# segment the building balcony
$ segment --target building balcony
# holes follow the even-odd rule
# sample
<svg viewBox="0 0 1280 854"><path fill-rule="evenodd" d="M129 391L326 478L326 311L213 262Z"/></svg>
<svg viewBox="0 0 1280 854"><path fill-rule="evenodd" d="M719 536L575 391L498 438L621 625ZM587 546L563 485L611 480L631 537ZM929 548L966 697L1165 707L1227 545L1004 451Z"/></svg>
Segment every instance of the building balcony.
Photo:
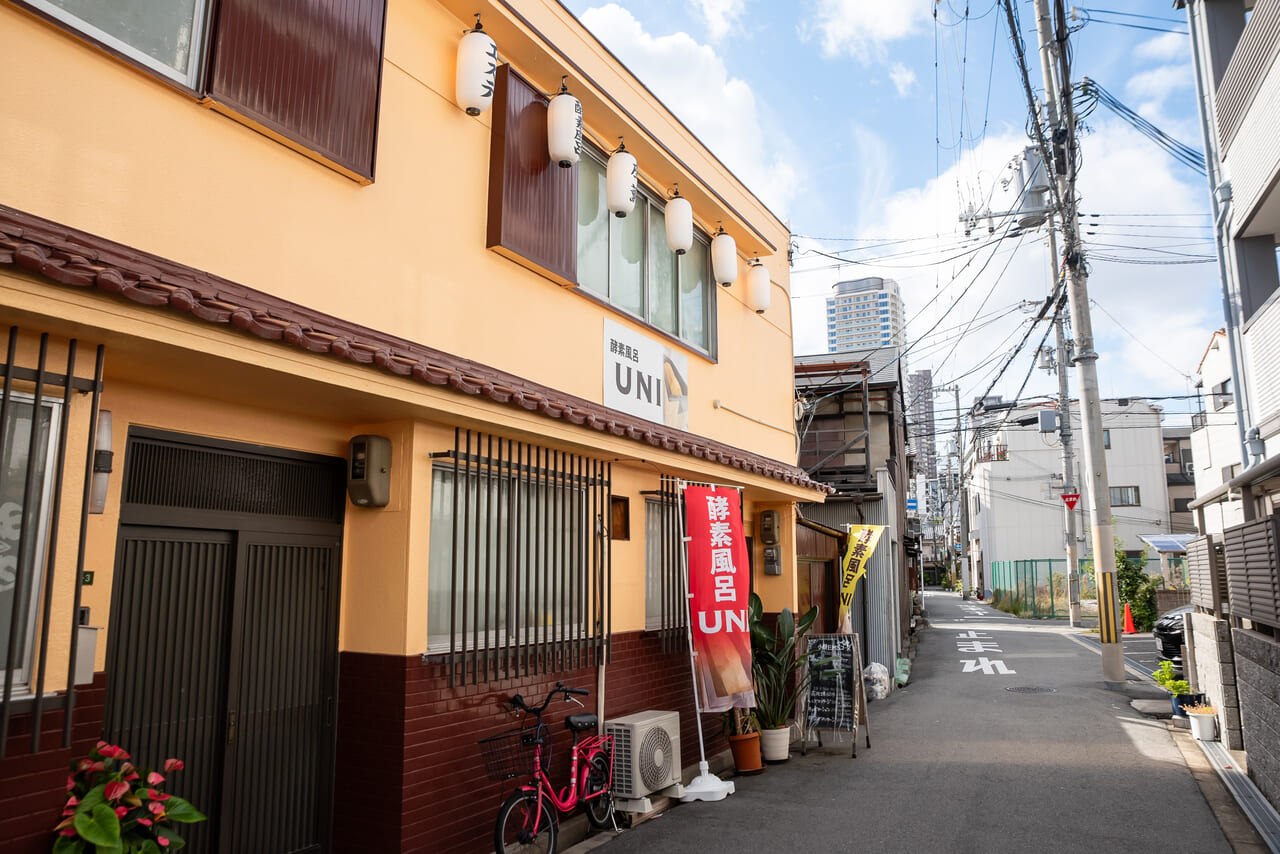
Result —
<svg viewBox="0 0 1280 854"><path fill-rule="evenodd" d="M1007 445L996 445L987 445L979 449L977 455L977 462L982 463L998 461L1007 461L1008 457L1008 449Z"/></svg>
<svg viewBox="0 0 1280 854"><path fill-rule="evenodd" d="M1280 3L1259 2L1246 24L1216 91L1216 120L1225 171L1231 177L1234 211L1233 222L1244 225L1236 236L1249 237L1280 233L1280 194L1273 186L1280 171L1280 149L1274 142L1280 134L1280 64L1275 61L1280 54Z"/></svg>

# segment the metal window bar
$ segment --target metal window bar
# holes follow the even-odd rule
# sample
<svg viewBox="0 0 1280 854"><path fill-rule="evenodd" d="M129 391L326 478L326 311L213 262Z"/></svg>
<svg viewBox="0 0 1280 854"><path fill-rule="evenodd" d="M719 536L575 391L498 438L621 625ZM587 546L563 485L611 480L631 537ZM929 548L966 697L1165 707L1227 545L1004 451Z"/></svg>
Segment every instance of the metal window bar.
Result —
<svg viewBox="0 0 1280 854"><path fill-rule="evenodd" d="M0 694L0 760L6 757L10 721L20 705L15 695L15 672L22 666L30 688L31 754L40 752L49 652L49 644L63 483L74 392L91 394L74 591L65 692L52 698L53 708L64 710L62 747L70 747L75 699L75 661L78 650L77 616L81 599L87 519L91 491L93 455L105 349L98 345L93 379L75 376L77 340L69 340L66 373L58 374L48 370L49 333L41 333L36 369L16 365L17 348L21 333L17 326L10 326L5 361L0 367L4 380L0 398L0 478L9 470L2 453L9 440L9 414L15 410L15 379L30 389L21 393L31 398L31 424L18 504L22 508L15 550L13 601L10 606L3 684ZM62 389L52 472L43 469L43 477L54 477L49 496L48 526L43 554L36 539L40 532L40 512L31 512L33 498L44 485L36 483L36 474L48 453L39 454L41 422L47 390ZM27 592L39 583L38 639L33 632L34 648L24 651L19 662L20 636L26 634L25 610L32 600ZM28 654L35 666L34 676L25 665Z"/></svg>
<svg viewBox="0 0 1280 854"><path fill-rule="evenodd" d="M451 684L472 684L585 667L602 662L608 648L610 631L608 513L612 465L591 458L458 428L453 451L432 456L448 458L451 472L451 584L449 668Z"/></svg>

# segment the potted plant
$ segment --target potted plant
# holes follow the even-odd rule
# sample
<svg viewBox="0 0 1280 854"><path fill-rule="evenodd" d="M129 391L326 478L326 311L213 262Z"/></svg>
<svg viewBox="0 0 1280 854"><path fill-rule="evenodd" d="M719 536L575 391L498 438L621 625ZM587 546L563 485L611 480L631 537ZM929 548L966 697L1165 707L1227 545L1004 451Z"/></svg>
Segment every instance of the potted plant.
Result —
<svg viewBox="0 0 1280 854"><path fill-rule="evenodd" d="M761 750L759 725L754 710L734 708L725 712L722 717L724 734L729 742L737 774L756 774L764 770Z"/></svg>
<svg viewBox="0 0 1280 854"><path fill-rule="evenodd" d="M1203 703L1205 699L1204 694L1192 693L1189 682L1183 679L1177 679L1173 671L1172 662L1165 660L1153 673L1153 680L1171 694L1172 713L1177 716L1185 716L1184 708L1199 703Z"/></svg>
<svg viewBox="0 0 1280 854"><path fill-rule="evenodd" d="M790 744L789 721L794 713L797 701L808 680L801 652L804 637L811 629L818 615L818 609L815 605L797 621L789 608L783 608L773 629L764 624L762 603L758 595L752 593L749 601L748 618L751 635L755 684L756 716L760 727L763 758L766 762L787 760Z"/></svg>
<svg viewBox="0 0 1280 854"><path fill-rule="evenodd" d="M112 852L116 854L157 854L162 851L179 849L185 844L173 824L203 821L207 818L185 800L163 791L167 775L184 767L179 759L166 759L162 773L135 766L129 754L120 747L100 741L87 758L72 761L67 783L68 799L63 811L63 819L54 830L58 834L53 847L54 854L89 854L93 852Z"/></svg>
<svg viewBox="0 0 1280 854"><path fill-rule="evenodd" d="M1210 704L1200 702L1183 707L1189 720L1192 733L1197 740L1204 741L1215 741L1217 736L1216 729L1216 708Z"/></svg>

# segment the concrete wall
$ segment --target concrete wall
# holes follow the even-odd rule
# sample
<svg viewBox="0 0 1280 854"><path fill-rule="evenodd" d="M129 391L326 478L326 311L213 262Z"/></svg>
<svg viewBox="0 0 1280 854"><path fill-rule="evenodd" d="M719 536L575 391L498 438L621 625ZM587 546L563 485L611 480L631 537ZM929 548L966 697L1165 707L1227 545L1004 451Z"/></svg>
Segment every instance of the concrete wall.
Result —
<svg viewBox="0 0 1280 854"><path fill-rule="evenodd" d="M1197 690L1207 695L1209 702L1219 708L1218 720L1222 743L1231 750L1243 750L1239 697L1229 624L1208 614L1194 613L1193 618L1193 638L1196 667Z"/></svg>
<svg viewBox="0 0 1280 854"><path fill-rule="evenodd" d="M1280 807L1280 641L1249 630L1232 629L1243 728L1244 746L1248 753L1249 776L1272 805Z"/></svg>

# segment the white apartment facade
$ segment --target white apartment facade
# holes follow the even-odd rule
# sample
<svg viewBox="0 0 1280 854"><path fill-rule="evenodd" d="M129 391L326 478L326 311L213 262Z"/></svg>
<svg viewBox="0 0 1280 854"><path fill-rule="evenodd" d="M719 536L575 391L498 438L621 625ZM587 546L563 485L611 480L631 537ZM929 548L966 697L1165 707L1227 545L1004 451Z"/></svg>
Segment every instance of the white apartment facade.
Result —
<svg viewBox="0 0 1280 854"><path fill-rule="evenodd" d="M894 280L877 277L867 277L837 283L834 287L834 294L827 298L827 332L828 352L833 352L904 345L903 332L903 305L898 285Z"/></svg>
<svg viewBox="0 0 1280 854"><path fill-rule="evenodd" d="M1037 418L1050 404L994 411L978 417L975 440L967 450L966 468L971 472L968 488L971 554L974 568L985 569L994 561L1065 559L1065 517L1060 439L1057 433L1040 433ZM1104 401L1102 407L1105 454L1113 509L1114 531L1125 550L1137 553L1145 547L1139 535L1169 532L1169 506L1163 450L1160 409L1138 398L1125 401ZM1079 558L1091 556L1091 535L1087 510L1090 498L1085 484L1076 507ZM1075 435L1080 437L1078 406L1073 402L1072 420Z"/></svg>
<svg viewBox="0 0 1280 854"><path fill-rule="evenodd" d="M1220 535L1227 528L1241 524L1245 520L1238 492L1223 487L1226 483L1241 473L1241 449L1237 424L1238 413L1232 379L1227 337L1224 329L1213 333L1197 371L1199 386L1201 390L1202 411L1193 416L1191 437L1193 468L1197 501L1215 493L1222 493L1222 500L1205 503L1202 509L1205 533Z"/></svg>

